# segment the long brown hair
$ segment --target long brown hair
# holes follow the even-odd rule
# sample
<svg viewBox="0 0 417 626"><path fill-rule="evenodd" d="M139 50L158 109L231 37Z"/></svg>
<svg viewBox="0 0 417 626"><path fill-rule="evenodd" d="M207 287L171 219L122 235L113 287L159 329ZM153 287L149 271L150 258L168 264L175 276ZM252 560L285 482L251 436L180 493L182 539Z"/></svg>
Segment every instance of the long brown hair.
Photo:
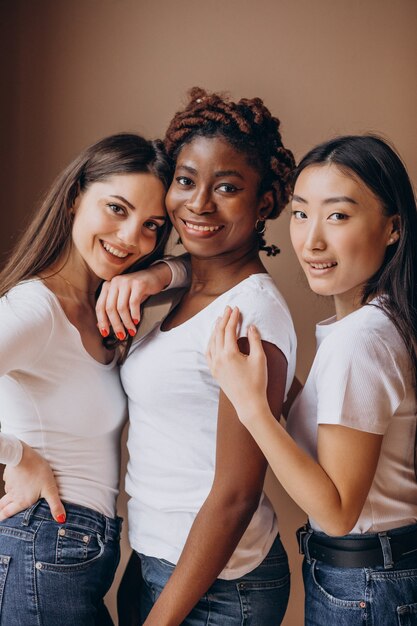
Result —
<svg viewBox="0 0 417 626"><path fill-rule="evenodd" d="M19 282L39 274L51 266L71 246L72 220L71 208L78 194L86 190L88 186L97 181L106 179L112 175L134 173L152 173L168 188L172 177L172 166L161 141L149 141L138 135L129 133L120 133L100 140L87 148L61 172L51 186L39 208L35 212L31 221L9 257L8 261L0 274L0 298ZM151 263L161 257L171 229L171 223L167 219L165 225L159 230L157 244L153 251L129 268L129 272L137 270Z"/></svg>

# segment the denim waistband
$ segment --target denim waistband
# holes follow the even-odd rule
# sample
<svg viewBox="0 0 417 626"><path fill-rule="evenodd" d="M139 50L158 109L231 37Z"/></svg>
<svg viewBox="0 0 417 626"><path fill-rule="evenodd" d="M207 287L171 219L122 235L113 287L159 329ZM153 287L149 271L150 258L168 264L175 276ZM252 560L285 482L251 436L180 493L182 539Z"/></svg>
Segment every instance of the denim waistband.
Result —
<svg viewBox="0 0 417 626"><path fill-rule="evenodd" d="M332 537L320 532L315 532L308 524L297 531L300 552L306 556L307 560L314 559L339 567L371 567L383 565L385 569L392 568L395 563L417 551L417 524L409 525L375 533L351 534L340 537Z"/></svg>
<svg viewBox="0 0 417 626"><path fill-rule="evenodd" d="M120 536L122 523L122 518L118 517L112 518L106 516L90 508L71 503L63 502L66 514L66 520L62 526L76 526L92 532L100 534L106 542L110 540L118 540ZM40 499L33 505L21 513L23 519L21 524L27 527L32 519L55 521L52 515L48 504L44 499Z"/></svg>

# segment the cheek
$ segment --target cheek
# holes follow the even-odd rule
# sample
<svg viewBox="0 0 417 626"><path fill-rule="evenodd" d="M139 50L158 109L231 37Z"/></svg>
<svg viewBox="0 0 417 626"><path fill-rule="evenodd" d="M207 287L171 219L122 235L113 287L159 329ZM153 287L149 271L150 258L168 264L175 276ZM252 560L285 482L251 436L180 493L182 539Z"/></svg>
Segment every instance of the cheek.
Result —
<svg viewBox="0 0 417 626"><path fill-rule="evenodd" d="M171 217L171 214L178 204L179 200L179 195L177 191L171 187L170 187L166 195L165 200L165 205L169 216Z"/></svg>
<svg viewBox="0 0 417 626"><path fill-rule="evenodd" d="M304 239L300 231L293 226L291 222L290 223L290 238L292 246L298 258L299 259L300 259L300 255L303 248Z"/></svg>

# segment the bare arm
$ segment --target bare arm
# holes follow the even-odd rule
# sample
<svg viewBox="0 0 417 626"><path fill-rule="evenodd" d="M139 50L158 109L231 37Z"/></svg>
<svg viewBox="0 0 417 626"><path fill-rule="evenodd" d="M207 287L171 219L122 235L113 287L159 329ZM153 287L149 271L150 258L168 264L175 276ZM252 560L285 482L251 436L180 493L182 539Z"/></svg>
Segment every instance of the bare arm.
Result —
<svg viewBox="0 0 417 626"><path fill-rule="evenodd" d="M225 396L221 392L219 404L215 476L212 488L194 522L178 563L170 579L145 623L146 626L178 626L185 618L218 576L230 558L247 527L258 505L263 486L267 463L262 453L248 432L239 421L233 407ZM273 414L280 417L286 377L286 361L281 352L272 344L265 344L269 371L273 382L268 391L268 398ZM240 345L247 350L247 340L241 341Z"/></svg>
<svg viewBox="0 0 417 626"><path fill-rule="evenodd" d="M107 336L112 325L114 332L124 334L126 330L133 336L136 332L136 327L141 317L141 304L151 296L155 295L168 288L181 287L186 286L189 281L188 269L189 265L188 256L184 255L180 257L169 257L143 270L117 276L110 281L104 282L96 305L97 326L103 336Z"/></svg>
<svg viewBox="0 0 417 626"><path fill-rule="evenodd" d="M242 422L248 429L264 453L275 475L292 498L303 509L330 535L343 535L349 532L357 521L372 483L378 461L383 436L336 425L320 425L318 436L318 463L302 450L275 419L269 408L265 394L267 375L266 362L259 333L254 329L249 329L250 357L244 357L236 348L236 329L240 312L228 310L223 319L223 325L218 325L211 341L208 358L213 375L218 379L223 389L233 403Z"/></svg>

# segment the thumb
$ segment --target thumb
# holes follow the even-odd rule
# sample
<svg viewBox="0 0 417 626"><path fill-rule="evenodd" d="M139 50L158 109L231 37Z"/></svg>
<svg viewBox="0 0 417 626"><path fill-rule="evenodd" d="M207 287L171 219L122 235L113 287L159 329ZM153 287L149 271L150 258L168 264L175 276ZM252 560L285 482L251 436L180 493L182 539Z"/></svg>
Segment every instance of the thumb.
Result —
<svg viewBox="0 0 417 626"><path fill-rule="evenodd" d="M58 489L56 485L51 485L46 488L41 495L46 501L50 508L51 513L54 519L59 523L64 523L66 519L66 514L64 506L59 496Z"/></svg>

